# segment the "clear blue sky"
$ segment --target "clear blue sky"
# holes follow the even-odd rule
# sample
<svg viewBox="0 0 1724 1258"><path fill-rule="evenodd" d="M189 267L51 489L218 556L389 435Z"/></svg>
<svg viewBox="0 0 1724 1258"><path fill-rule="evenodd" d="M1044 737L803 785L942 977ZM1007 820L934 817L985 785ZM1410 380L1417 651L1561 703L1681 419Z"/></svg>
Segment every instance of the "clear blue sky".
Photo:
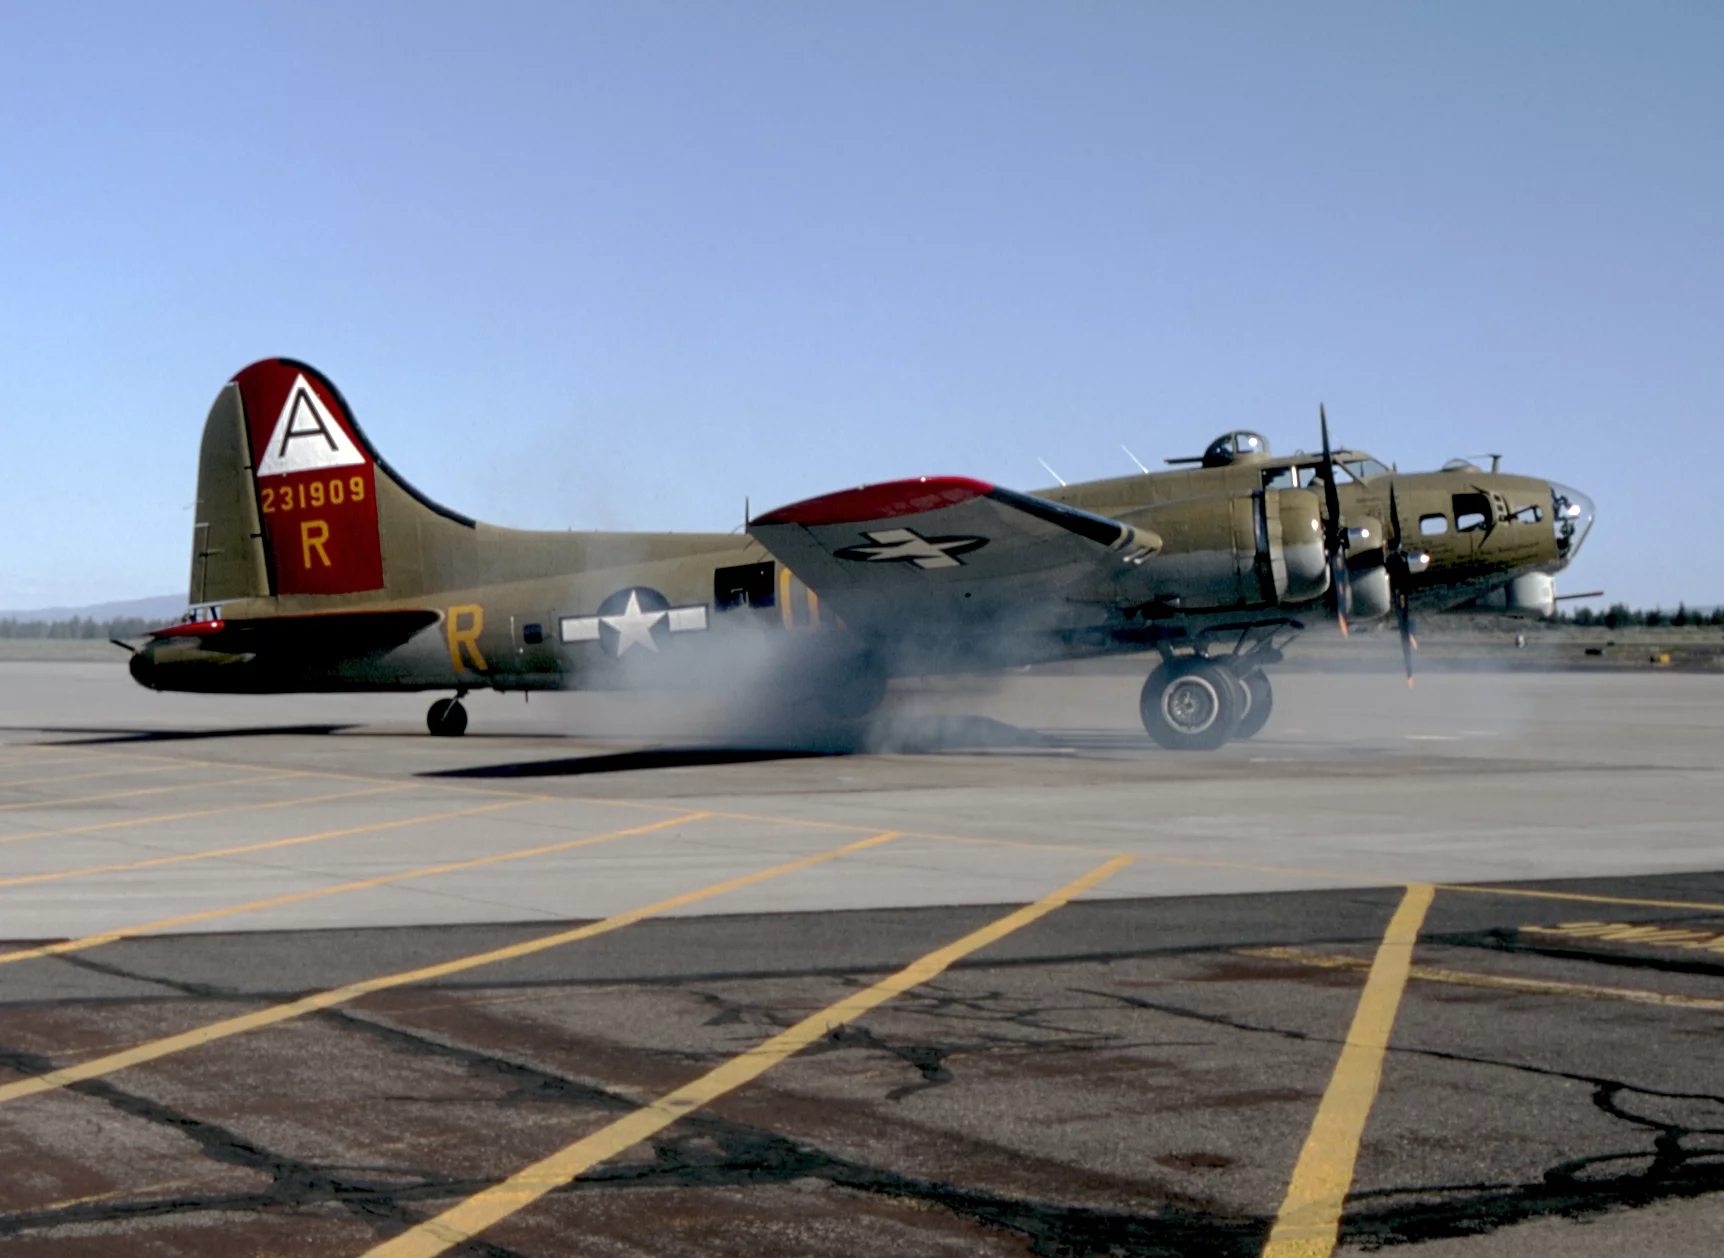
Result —
<svg viewBox="0 0 1724 1258"><path fill-rule="evenodd" d="M1194 452L1229 426L1260 428L1279 449L1312 444L1320 398L1343 440L1412 469L1480 450L1591 493L1600 523L1564 584L1641 604L1724 601L1724 5L1710 3L912 4L29 4L0 5L0 607L95 601L185 588L199 431L210 400L235 369L268 354L304 357L332 375L390 461L432 496L494 523L531 527L730 529L743 513L862 481L926 473L964 473L1027 489L1046 482L1038 455L1070 480L1127 471L1122 441L1147 460Z"/></svg>

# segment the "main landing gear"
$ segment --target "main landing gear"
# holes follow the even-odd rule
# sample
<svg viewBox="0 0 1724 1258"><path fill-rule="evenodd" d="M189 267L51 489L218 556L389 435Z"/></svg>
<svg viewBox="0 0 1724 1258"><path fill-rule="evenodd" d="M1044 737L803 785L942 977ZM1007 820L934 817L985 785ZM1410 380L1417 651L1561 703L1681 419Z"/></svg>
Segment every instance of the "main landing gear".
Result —
<svg viewBox="0 0 1724 1258"><path fill-rule="evenodd" d="M1159 745L1174 750L1215 750L1231 739L1249 739L1264 729L1273 708L1273 693L1267 676L1247 655L1218 659L1195 655L1168 657L1148 676L1140 696L1140 714L1146 730Z"/></svg>
<svg viewBox="0 0 1724 1258"><path fill-rule="evenodd" d="M427 714L427 726L431 735L443 737L459 737L465 732L468 722L466 710L460 701L466 691L461 691L456 697L438 700L431 705Z"/></svg>

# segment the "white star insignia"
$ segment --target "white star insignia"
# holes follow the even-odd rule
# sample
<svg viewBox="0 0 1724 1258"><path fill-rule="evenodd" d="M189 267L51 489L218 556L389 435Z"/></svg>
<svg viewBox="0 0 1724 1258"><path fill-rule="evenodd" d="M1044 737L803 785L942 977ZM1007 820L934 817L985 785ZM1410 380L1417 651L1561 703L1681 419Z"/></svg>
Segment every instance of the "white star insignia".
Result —
<svg viewBox="0 0 1724 1258"><path fill-rule="evenodd" d="M616 656L620 656L637 643L656 653L657 647L652 635L652 629L668 614L664 610L647 612L640 607L638 592L631 591L627 605L620 614L600 617L601 623L617 632Z"/></svg>

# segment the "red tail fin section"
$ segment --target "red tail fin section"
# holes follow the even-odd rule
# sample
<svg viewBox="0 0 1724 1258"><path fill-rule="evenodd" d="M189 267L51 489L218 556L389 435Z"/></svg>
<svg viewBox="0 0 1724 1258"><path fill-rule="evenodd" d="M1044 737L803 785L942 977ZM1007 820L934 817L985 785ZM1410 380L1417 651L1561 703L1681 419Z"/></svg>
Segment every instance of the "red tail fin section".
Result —
<svg viewBox="0 0 1724 1258"><path fill-rule="evenodd" d="M267 554L276 594L343 594L380 589L384 583L378 518L376 462L335 387L315 369L288 359L266 359L246 367L233 378L241 394Z"/></svg>

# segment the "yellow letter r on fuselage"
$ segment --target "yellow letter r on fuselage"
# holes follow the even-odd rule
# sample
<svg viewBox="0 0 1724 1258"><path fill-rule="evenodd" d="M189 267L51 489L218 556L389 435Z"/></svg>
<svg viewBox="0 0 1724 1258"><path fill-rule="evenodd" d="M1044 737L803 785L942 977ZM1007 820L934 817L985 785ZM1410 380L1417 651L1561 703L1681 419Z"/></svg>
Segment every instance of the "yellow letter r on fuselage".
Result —
<svg viewBox="0 0 1724 1258"><path fill-rule="evenodd" d="M465 671L463 648L470 657L475 670L485 672L488 667L476 643L483 629L483 610L481 605L461 605L448 608L446 618L447 636L452 664L456 672Z"/></svg>

